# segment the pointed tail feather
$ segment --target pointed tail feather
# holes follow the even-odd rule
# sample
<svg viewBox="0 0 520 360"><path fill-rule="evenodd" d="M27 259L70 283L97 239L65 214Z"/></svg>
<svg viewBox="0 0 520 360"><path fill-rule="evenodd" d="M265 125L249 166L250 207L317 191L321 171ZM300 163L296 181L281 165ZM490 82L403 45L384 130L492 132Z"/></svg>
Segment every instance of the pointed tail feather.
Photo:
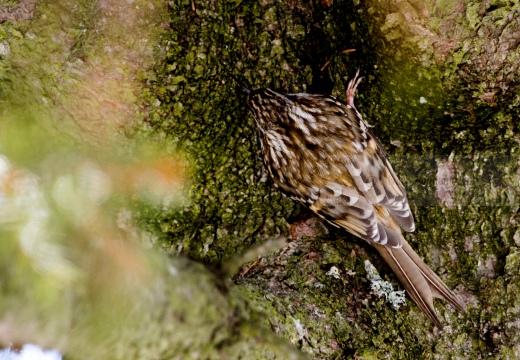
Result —
<svg viewBox="0 0 520 360"><path fill-rule="evenodd" d="M462 311L466 311L464 305L457 297L444 283L422 260L415 252L405 240L401 248L394 248L373 243L374 246L381 254L395 273L412 299L431 321L441 330L443 326L436 314L433 302L434 297L446 300L455 308Z"/></svg>

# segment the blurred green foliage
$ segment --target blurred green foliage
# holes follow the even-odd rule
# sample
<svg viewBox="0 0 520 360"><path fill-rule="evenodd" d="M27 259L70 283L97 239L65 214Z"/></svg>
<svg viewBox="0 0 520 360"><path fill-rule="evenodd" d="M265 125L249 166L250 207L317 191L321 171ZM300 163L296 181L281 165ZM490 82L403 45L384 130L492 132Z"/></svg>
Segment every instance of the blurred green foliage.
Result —
<svg viewBox="0 0 520 360"><path fill-rule="evenodd" d="M0 316L8 329L8 338L0 337L0 341L39 341L44 344L63 345L56 341L56 334L67 332L73 322L82 329L85 343L99 343L119 328L122 321L129 325L128 315L131 309L143 301L142 292L147 290L149 281L155 277L161 263L156 255L146 252L142 247L150 247L154 236L141 233L135 226L131 209L137 200L175 206L183 199L182 187L185 178L183 158L165 154L155 145L141 141L127 142L123 150L121 141L108 141L103 145L78 144L52 128L44 115L33 119L34 112L19 111L0 114L0 238L0 265L2 275L0 279Z"/></svg>

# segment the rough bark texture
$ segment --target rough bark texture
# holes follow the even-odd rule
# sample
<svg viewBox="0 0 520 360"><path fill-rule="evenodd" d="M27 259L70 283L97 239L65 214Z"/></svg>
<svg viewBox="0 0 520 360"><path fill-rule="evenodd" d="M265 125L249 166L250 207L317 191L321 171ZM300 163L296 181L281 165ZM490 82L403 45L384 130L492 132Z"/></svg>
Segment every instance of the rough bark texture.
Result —
<svg viewBox="0 0 520 360"><path fill-rule="evenodd" d="M173 272L156 272L159 285L151 298L171 299L149 303L130 315L148 317L153 320L129 327L130 337L120 336L121 344L95 342L103 350L120 349L117 358L296 358L308 355L313 358L400 359L515 359L520 357L520 188L518 107L520 103L520 4L516 1L268 1L177 1L170 1L155 72L140 74L148 86L139 96L147 106L141 109L146 119L140 132L168 147L185 150L191 162L190 204L180 208L139 208L141 226L157 235L156 244L168 253L187 255L193 260L172 260L180 280L168 281ZM446 329L439 333L412 303L397 310L371 292L364 265L367 258L376 265L384 279L396 284L397 280L370 246L343 232L325 227L270 187L260 161L253 120L247 111L246 98L234 78L250 87L269 87L281 92L325 92L343 99L347 78L359 68L365 79L358 88L357 106L385 144L395 171L406 186L418 229L408 237L413 247L450 287L460 294L468 306L467 314L456 313L445 304L436 302ZM23 26L23 35L6 21L0 29L0 45L9 41L11 58L0 55L0 78L10 80L9 87L1 86L0 95L18 102L29 94L40 103L44 92L62 115L70 103L59 96L68 77L56 83L43 79L36 88L29 86L42 69L20 66L35 30L38 39L51 39L62 31L44 30L45 18ZM279 234L298 239L275 253L267 254L234 276L234 285L222 281L226 271L214 270L214 274L191 261L204 262L214 268L236 268L240 253ZM76 31L77 41L52 42L49 57L61 65L70 60L55 60L59 47L79 59L96 59L99 48L88 46L96 36L98 8L83 7L97 16L89 17L88 36ZM84 358L78 347L62 347L76 358ZM81 29L84 23L77 19L62 26ZM73 112L72 123L86 125L81 116ZM92 97L94 103L104 103L105 96ZM201 330L198 336L189 336L190 329ZM292 343L303 351L298 352L286 343ZM47 4L41 15L53 8ZM138 348L144 353L124 351Z"/></svg>

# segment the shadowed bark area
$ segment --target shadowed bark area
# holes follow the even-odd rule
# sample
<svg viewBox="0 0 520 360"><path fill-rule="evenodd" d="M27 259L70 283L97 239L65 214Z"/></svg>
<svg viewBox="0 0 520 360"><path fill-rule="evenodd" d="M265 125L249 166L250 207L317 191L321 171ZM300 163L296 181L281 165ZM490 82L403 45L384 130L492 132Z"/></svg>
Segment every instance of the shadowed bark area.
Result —
<svg viewBox="0 0 520 360"><path fill-rule="evenodd" d="M32 292L10 293L10 276L2 286L1 325L18 331L0 335L0 342L31 341L62 349L71 358L143 359L218 358L415 359L520 358L520 254L519 81L520 7L513 1L250 1L170 1L166 19L150 21L150 26L164 30L141 39L135 27L127 27L123 36L115 25L142 12L126 13L124 3L102 2L39 2L35 19L18 23L10 19L0 24L0 95L4 103L28 104L45 110L64 133L77 129L94 143L106 133L119 132L151 139L170 151L184 150L190 161L189 203L176 207L138 204L132 212L152 243L173 258L160 257L150 279L133 289L114 321L99 321L117 302L99 303L85 295L80 283L58 294L58 303L39 309L28 326L17 325L8 314L23 310L16 303L22 295L30 305ZM371 260L383 278L398 287L396 278L369 244L322 223L271 187L262 165L252 117L248 114L247 98L236 81L251 88L268 87L280 92L322 92L344 99L348 79L358 68L365 78L357 90L356 105L385 146L395 170L407 190L418 228L406 238L437 274L462 297L469 310L459 314L440 301L435 302L445 329L440 334L413 303L396 310L372 291L364 261ZM296 240L286 245L257 249L256 258L235 271L250 256L239 257L244 251L281 235ZM155 48L156 64L152 67L150 51ZM101 275L83 270L87 279ZM69 308L56 318L56 309ZM35 330L25 329L46 329L44 337ZM150 6L143 1L134 6Z"/></svg>

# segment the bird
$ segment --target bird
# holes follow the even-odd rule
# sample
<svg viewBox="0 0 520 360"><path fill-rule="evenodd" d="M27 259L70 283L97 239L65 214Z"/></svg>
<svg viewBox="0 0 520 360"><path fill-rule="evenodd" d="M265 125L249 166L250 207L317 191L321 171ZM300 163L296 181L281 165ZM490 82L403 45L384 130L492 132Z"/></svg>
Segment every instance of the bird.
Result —
<svg viewBox="0 0 520 360"><path fill-rule="evenodd" d="M411 298L425 315L441 330L443 326L436 312L433 302L434 297L445 300L457 310L465 311L465 306L452 290L431 270L403 237L402 231L413 232L416 228L404 186L395 174L382 144L355 106L354 99L357 88L362 79L358 72L349 82L346 92L346 104L329 95L303 93L281 94L267 88L252 90L244 88L248 94L248 106L255 120L264 165L276 188L303 205L328 222L370 243L382 256L396 275Z"/></svg>

